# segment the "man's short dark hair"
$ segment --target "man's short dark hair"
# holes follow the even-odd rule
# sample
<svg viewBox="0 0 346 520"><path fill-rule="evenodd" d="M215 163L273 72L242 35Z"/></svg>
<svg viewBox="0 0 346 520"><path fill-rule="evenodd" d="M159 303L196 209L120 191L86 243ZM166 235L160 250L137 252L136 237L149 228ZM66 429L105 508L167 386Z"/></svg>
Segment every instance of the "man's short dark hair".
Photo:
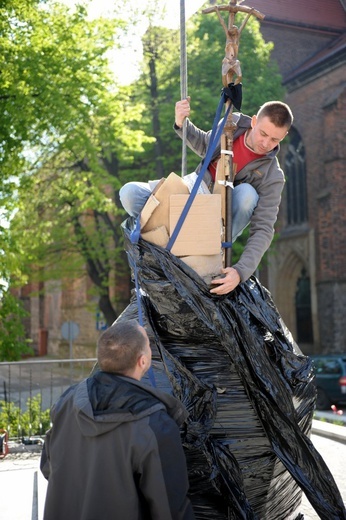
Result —
<svg viewBox="0 0 346 520"><path fill-rule="evenodd" d="M280 101L270 101L263 104L260 108L257 114L258 118L264 117L268 117L271 122L276 126L281 128L284 127L290 128L293 122L293 115L291 110L288 105Z"/></svg>
<svg viewBox="0 0 346 520"><path fill-rule="evenodd" d="M145 336L139 326L137 320L133 319L128 321L116 322L101 334L97 343L97 355L99 368L103 371L114 373L124 373L134 368L139 357L145 350L146 340Z"/></svg>

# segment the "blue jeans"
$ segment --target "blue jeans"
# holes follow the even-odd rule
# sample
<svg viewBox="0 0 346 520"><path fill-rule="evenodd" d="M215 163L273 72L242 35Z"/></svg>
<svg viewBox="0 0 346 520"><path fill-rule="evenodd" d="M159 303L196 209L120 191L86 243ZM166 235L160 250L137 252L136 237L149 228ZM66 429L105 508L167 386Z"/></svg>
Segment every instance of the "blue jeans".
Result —
<svg viewBox="0 0 346 520"><path fill-rule="evenodd" d="M242 183L235 187L232 192L232 241L234 242L241 234L250 222L252 214L258 203L258 195L256 191L250 184ZM141 211L152 191L148 183L140 182L129 182L122 187L119 192L120 200L125 210L130 216L137 217Z"/></svg>

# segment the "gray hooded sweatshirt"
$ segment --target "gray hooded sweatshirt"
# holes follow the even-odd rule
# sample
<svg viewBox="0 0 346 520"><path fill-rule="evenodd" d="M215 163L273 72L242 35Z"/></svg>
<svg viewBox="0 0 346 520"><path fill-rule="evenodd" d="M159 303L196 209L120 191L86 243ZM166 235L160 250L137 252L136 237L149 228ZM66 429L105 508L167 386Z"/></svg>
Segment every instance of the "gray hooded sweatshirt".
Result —
<svg viewBox="0 0 346 520"><path fill-rule="evenodd" d="M181 403L172 396L131 378L98 371L86 380L69 388L60 398L51 411L52 427L47 434L41 458L41 471L48 480L48 485L43 520L194 520L194 515L190 501L187 497L188 481L185 456L182 447L179 427L186 418L187 414Z"/></svg>

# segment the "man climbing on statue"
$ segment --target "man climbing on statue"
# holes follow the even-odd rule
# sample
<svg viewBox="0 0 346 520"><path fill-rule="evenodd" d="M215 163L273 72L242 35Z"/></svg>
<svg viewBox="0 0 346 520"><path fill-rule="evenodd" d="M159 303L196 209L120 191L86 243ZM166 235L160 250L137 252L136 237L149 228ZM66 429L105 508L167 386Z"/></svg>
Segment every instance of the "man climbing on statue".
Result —
<svg viewBox="0 0 346 520"><path fill-rule="evenodd" d="M236 240L250 223L249 237L243 252L237 263L231 267L224 267L222 277L214 279L211 283L216 286L210 292L221 296L228 293L237 287L239 283L244 282L255 272L264 254L271 244L285 180L277 158L280 148L279 144L286 136L293 122L293 115L288 105L279 101L270 101L261 106L257 114L251 117L238 112L232 113L232 120L235 125L233 140L234 189L232 191L232 242ZM193 184L202 168L203 159L206 155L212 131L206 132L196 127L190 120L190 97L176 102L174 130L182 138L184 121L186 121L186 145L202 159L194 173L185 176L184 180L191 191ZM151 193L157 181L152 183L129 182L120 189L120 199L124 208L130 216L137 217ZM199 189L199 193L213 193L217 185L217 167L221 152L220 142L215 149Z"/></svg>

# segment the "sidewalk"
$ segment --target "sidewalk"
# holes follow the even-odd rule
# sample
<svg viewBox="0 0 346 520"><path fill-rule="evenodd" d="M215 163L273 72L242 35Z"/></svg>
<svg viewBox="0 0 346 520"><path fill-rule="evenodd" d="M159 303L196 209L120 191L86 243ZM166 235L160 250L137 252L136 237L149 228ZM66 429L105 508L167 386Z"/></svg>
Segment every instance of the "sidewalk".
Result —
<svg viewBox="0 0 346 520"><path fill-rule="evenodd" d="M28 449L27 446L18 451L9 452L4 459L0 459L0 484L2 499L0 505L0 518L4 520L43 520L43 511L47 484L39 469L39 464L41 452L41 448Z"/></svg>
<svg viewBox="0 0 346 520"><path fill-rule="evenodd" d="M0 486L2 498L0 505L0 519L9 520L43 520L43 512L47 483L40 471L39 466L41 447L37 446L10 445L10 449L9 453L5 458L0 460ZM345 426L340 426L328 423L320 420L314 419L312 423L312 433L326 437L346 444L346 421L346 417L340 416L335 418L344 422ZM323 412L316 412L315 417L323 418Z"/></svg>

